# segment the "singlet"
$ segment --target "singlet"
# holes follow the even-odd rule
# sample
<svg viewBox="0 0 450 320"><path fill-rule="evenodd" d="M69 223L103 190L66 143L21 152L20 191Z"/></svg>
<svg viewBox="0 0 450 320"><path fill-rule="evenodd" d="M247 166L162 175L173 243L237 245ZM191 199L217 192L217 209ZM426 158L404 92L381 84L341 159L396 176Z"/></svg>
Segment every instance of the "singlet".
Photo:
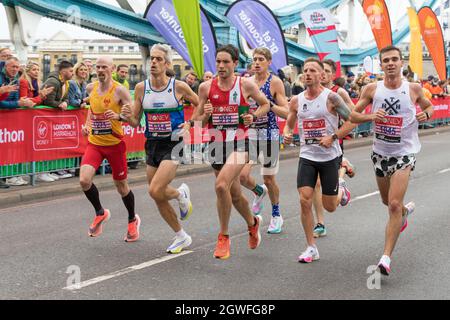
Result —
<svg viewBox="0 0 450 320"><path fill-rule="evenodd" d="M403 81L401 86L397 89L393 90L386 88L383 81L378 81L373 99L372 112L375 113L381 108L386 111L385 122L374 121L374 141L373 148L374 152L384 156L402 156L419 153L421 146L418 136L418 122L416 119L416 108L411 100L409 82Z"/></svg>
<svg viewBox="0 0 450 320"><path fill-rule="evenodd" d="M266 115L259 118L251 125L248 133L249 139L254 140L279 140L279 128L276 115L273 111L269 111ZM273 77L271 73L268 78L264 84L260 87L260 91L264 93L268 100L275 104L274 98L271 93L270 86ZM250 109L251 113L255 112L259 106L256 103L253 99L249 99Z"/></svg>
<svg viewBox="0 0 450 320"><path fill-rule="evenodd" d="M142 106L144 111L146 124L145 135L147 139L154 140L171 140L172 134L175 134L180 131L179 126L180 124L184 123L184 116L183 105L176 99L175 82L175 78L170 78L167 87L160 91L153 90L149 79L144 82L144 94L142 102Z"/></svg>
<svg viewBox="0 0 450 320"><path fill-rule="evenodd" d="M218 79L216 76L212 81L208 97L213 107L213 111L209 121L208 128L218 130L222 135L222 141L242 140L247 138L248 128L244 126L243 120L241 116L249 112L249 105L242 94L241 77L236 77L235 82L231 90L227 91L222 91L218 85ZM210 141L214 141L216 137L210 132Z"/></svg>
<svg viewBox="0 0 450 320"><path fill-rule="evenodd" d="M101 96L98 94L99 82L95 82L90 97L91 131L87 140L91 143L98 146L111 146L116 145L122 141L123 137L123 131L121 121L107 119L104 111L111 110L116 113L120 114L121 110L121 106L115 100L114 96L116 88L121 85L114 81L110 90L105 94Z"/></svg>
<svg viewBox="0 0 450 320"><path fill-rule="evenodd" d="M329 112L327 106L327 100L329 95L332 91L326 88L323 91L319 96L313 100L309 100L305 98L306 91L302 92L298 97L298 113L297 113L300 137L300 157L317 162L323 162L332 160L342 155L342 151L337 140L335 140L329 149L319 145L320 139L326 136L332 135L337 131L339 122L339 117Z"/></svg>

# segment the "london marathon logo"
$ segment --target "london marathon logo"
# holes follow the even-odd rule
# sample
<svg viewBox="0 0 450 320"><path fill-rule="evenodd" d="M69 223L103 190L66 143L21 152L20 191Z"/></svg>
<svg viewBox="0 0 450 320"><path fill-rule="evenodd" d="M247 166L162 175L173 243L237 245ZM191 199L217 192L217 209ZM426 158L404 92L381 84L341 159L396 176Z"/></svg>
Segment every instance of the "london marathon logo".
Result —
<svg viewBox="0 0 450 320"><path fill-rule="evenodd" d="M324 23L326 19L322 13L315 11L317 12L313 12L310 16L310 19L313 24L320 24Z"/></svg>

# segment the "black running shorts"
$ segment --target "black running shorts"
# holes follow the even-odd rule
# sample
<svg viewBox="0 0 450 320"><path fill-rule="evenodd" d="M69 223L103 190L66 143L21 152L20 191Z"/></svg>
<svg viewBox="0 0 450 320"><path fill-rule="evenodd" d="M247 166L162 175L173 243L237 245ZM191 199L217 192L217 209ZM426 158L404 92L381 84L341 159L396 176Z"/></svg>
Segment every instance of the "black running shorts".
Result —
<svg viewBox="0 0 450 320"><path fill-rule="evenodd" d="M211 165L214 170L220 171L226 162L227 158L235 151L240 152L249 152L249 143L248 139L240 141L216 142L210 142L208 146L208 161Z"/></svg>
<svg viewBox="0 0 450 320"><path fill-rule="evenodd" d="M333 196L338 194L339 186L339 178L338 171L340 167L341 161L341 157L338 157L332 160L324 162L317 162L302 158L299 159L297 179L297 188L308 187L315 188L318 176L320 176L322 191L323 195Z"/></svg>
<svg viewBox="0 0 450 320"><path fill-rule="evenodd" d="M183 150L184 144L182 141L162 140L153 140L147 139L145 144L146 158L146 164L153 167L158 168L162 161L169 160L175 161L180 163L183 156Z"/></svg>

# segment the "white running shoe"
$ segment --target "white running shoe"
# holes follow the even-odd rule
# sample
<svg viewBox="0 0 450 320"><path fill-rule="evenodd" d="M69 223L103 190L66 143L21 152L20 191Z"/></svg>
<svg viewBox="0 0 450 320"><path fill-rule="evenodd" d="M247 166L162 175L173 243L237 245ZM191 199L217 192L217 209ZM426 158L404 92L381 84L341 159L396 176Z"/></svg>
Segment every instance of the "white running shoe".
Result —
<svg viewBox="0 0 450 320"><path fill-rule="evenodd" d="M180 219L183 220L187 220L191 214L193 210L193 207L190 198L190 192L189 188L187 184L183 183L177 190L178 190L181 196L179 200L180 214Z"/></svg>
<svg viewBox="0 0 450 320"><path fill-rule="evenodd" d="M173 243L167 248L167 253L177 254L181 252L184 248L188 247L192 243L192 239L187 233L185 237L181 237L175 236L174 239Z"/></svg>
<svg viewBox="0 0 450 320"><path fill-rule="evenodd" d="M257 196L255 195L252 206L252 211L254 215L259 215L261 212L263 208L263 200L266 195L267 195L268 191L267 186L266 188L265 184L262 184L261 186L263 190L263 193L259 196Z"/></svg>
<svg viewBox="0 0 450 320"><path fill-rule="evenodd" d="M347 188L345 180L343 180L339 182L339 189L343 188L343 194L340 203L341 206L345 206L349 203L351 198L351 194L348 188Z"/></svg>
<svg viewBox="0 0 450 320"><path fill-rule="evenodd" d="M6 183L11 186L19 186L26 185L29 183L26 181L21 177L13 177L6 180Z"/></svg>
<svg viewBox="0 0 450 320"><path fill-rule="evenodd" d="M59 179L64 179L73 177L72 176L72 174L67 171L63 170L56 172L57 176L58 174Z"/></svg>
<svg viewBox="0 0 450 320"><path fill-rule="evenodd" d="M302 253L298 258L298 262L303 263L310 263L312 262L320 259L318 250L316 246L308 246L308 247L305 252Z"/></svg>
<svg viewBox="0 0 450 320"><path fill-rule="evenodd" d="M402 216L402 222L401 233L405 230L408 225L408 219L409 215L413 213L415 209L415 204L414 202L410 202L406 204L405 207L407 210L406 214Z"/></svg>
<svg viewBox="0 0 450 320"><path fill-rule="evenodd" d="M278 234L282 232L283 219L281 215L280 216L276 216L271 218L270 224L267 232L271 234Z"/></svg>
<svg viewBox="0 0 450 320"><path fill-rule="evenodd" d="M39 174L36 179L37 181L46 182L52 182L56 181L55 179L51 177L48 173L43 173L45 174Z"/></svg>
<svg viewBox="0 0 450 320"><path fill-rule="evenodd" d="M56 181L60 179L59 175L58 175L55 173L48 173L49 178L50 177Z"/></svg>
<svg viewBox="0 0 450 320"><path fill-rule="evenodd" d="M386 276L389 276L389 274L391 271L390 267L391 261L390 257L386 255L383 255L381 258L379 263L378 264L378 268L380 269L380 273Z"/></svg>

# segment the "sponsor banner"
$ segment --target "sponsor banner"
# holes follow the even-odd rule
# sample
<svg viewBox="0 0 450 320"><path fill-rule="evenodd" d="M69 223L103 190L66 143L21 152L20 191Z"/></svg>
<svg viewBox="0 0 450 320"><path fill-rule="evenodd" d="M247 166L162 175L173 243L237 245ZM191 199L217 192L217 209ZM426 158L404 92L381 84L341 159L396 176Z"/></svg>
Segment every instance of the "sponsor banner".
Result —
<svg viewBox="0 0 450 320"><path fill-rule="evenodd" d="M259 1L255 0L241 0L235 2L230 6L225 15L230 21L232 25L236 28L248 43L252 49L259 47L264 47L269 49L272 54L272 60L271 69L276 73L288 64L288 60L284 34L278 21L270 9L266 5Z"/></svg>
<svg viewBox="0 0 450 320"><path fill-rule="evenodd" d="M419 19L415 9L409 6L408 12L410 27L410 33L411 37L410 42L410 50L409 65L412 71L421 79L423 78L423 63L422 48L420 26Z"/></svg>
<svg viewBox="0 0 450 320"><path fill-rule="evenodd" d="M305 8L300 14L304 22L308 32L313 42L315 48L320 60L330 59L336 63L337 70L336 71L336 77L340 77L341 73L341 67L340 54L338 40L338 36L335 24L334 18L328 9L317 3L313 3Z"/></svg>
<svg viewBox="0 0 450 320"><path fill-rule="evenodd" d="M393 44L391 26L390 18L387 6L384 0L363 0L362 6L363 10L367 17L373 33L379 51L385 47Z"/></svg>
<svg viewBox="0 0 450 320"><path fill-rule="evenodd" d="M420 30L422 34L422 37L429 51L440 80L444 80L447 79L446 61L446 57L444 41L442 29L438 19L433 11L430 7L422 7L418 13L418 17L420 24Z"/></svg>
<svg viewBox="0 0 450 320"><path fill-rule="evenodd" d="M148 6L144 16L162 36L182 57L186 61L192 66L194 66L189 54L186 44L185 37L181 25L174 8L172 0L153 0ZM216 72L215 62L216 48L216 40L212 25L205 13L201 9L201 24L203 39L204 71Z"/></svg>

